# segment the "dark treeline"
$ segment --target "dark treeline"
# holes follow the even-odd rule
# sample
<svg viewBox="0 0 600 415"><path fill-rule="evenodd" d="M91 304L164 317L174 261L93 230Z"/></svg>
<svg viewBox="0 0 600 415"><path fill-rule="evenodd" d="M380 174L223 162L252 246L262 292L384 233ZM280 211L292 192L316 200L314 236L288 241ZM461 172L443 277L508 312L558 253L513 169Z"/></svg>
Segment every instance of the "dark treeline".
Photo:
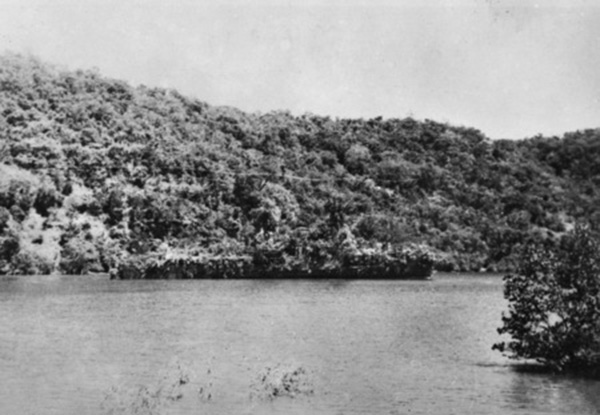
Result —
<svg viewBox="0 0 600 415"><path fill-rule="evenodd" d="M8 54L0 57L0 273L29 273L106 271L137 255L241 255L258 249L277 248L292 255L302 250L314 257L331 255L332 249L380 250L413 244L438 253L439 269L504 271L514 268L520 246L530 241L553 241L579 221L587 221L597 231L600 226L600 130L577 131L560 137L536 137L518 141L490 140L476 129L411 119L336 119L314 115L293 116L289 113L248 114L232 108L212 106L172 90L131 86L121 81L104 78L94 71L64 71L31 58Z"/></svg>

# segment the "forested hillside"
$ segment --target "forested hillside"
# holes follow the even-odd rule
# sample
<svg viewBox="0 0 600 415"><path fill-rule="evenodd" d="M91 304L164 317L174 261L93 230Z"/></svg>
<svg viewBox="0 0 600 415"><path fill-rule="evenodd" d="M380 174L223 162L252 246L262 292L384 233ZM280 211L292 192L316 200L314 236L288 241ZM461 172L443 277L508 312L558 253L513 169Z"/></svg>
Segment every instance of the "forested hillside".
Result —
<svg viewBox="0 0 600 415"><path fill-rule="evenodd" d="M600 229L600 129L571 132L562 137L537 137L516 141L492 141L476 129L411 119L337 119L314 115L293 116L289 113L248 114L232 108L212 106L172 90L129 85L124 82L105 78L93 71L65 71L30 58L11 54L0 57L0 273L79 273L114 269L119 263L140 255L211 254L242 254L266 247L278 248L292 255L302 249L314 256L326 256L339 247L380 250L387 246L422 246L438 254L440 270L511 270L519 247L531 238L552 241L577 221L589 221L594 229Z"/></svg>

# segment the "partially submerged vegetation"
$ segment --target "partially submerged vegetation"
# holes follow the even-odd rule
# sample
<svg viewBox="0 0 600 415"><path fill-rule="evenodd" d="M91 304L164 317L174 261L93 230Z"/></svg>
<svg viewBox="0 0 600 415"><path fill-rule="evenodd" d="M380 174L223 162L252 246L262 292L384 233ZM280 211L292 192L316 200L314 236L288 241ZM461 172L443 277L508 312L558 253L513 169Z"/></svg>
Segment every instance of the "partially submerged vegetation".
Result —
<svg viewBox="0 0 600 415"><path fill-rule="evenodd" d="M106 393L101 405L102 413L108 415L156 415L176 413L180 413L182 407L205 409L211 403L224 396L213 396L213 376L210 368L204 373L197 374L178 364L176 368L163 376L148 383L134 384L113 385ZM275 364L265 367L259 371L254 379L249 381L248 405L252 401L266 401L270 402L283 399L300 399L307 398L315 394L313 373L303 365L293 364Z"/></svg>
<svg viewBox="0 0 600 415"><path fill-rule="evenodd" d="M516 359L533 359L556 371L575 371L600 378L600 242L588 228L578 226L573 232L565 236L557 245L534 245L525 250L518 272L505 277L505 296L509 302L509 312L503 315L503 325L498 331L511 337L509 341L498 343L493 347Z"/></svg>
<svg viewBox="0 0 600 415"><path fill-rule="evenodd" d="M299 397L306 397L314 394L314 386L312 382L312 376L311 372L301 365L276 365L274 366L268 366L260 373L252 384L252 390L250 398L260 400L274 400L280 398L286 398L293 399Z"/></svg>
<svg viewBox="0 0 600 415"><path fill-rule="evenodd" d="M316 275L330 268L350 270L352 261L372 262L375 270L401 264L398 254L416 246L420 247L408 262L419 263L421 252L440 269L462 271L502 271L514 269L519 248L529 241L556 240L579 219L589 220L596 229L600 223L600 131L586 130L551 138L537 137L521 141L489 140L478 130L425 120L403 119L335 119L313 115L294 116L286 112L247 114L232 108L214 107L171 90L131 86L123 82L104 78L94 71L65 71L19 55L0 56L0 274L110 272L120 277L138 275L152 269L172 275L189 275L197 265L219 270L222 262L243 266L249 257L253 267L271 266L269 272L305 275L307 263ZM175 270L183 256L193 267Z"/></svg>

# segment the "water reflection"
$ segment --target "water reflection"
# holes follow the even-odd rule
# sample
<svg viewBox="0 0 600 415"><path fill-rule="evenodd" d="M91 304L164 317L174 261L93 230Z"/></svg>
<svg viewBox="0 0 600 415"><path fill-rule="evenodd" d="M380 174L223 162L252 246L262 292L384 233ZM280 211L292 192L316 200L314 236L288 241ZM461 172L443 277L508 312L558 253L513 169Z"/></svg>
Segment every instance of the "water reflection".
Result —
<svg viewBox="0 0 600 415"><path fill-rule="evenodd" d="M600 407L600 381L580 378L564 374L554 374L538 365L516 364L510 366L514 374L511 379L510 391L507 395L510 406L520 409L534 408L540 413L565 414L597 414Z"/></svg>

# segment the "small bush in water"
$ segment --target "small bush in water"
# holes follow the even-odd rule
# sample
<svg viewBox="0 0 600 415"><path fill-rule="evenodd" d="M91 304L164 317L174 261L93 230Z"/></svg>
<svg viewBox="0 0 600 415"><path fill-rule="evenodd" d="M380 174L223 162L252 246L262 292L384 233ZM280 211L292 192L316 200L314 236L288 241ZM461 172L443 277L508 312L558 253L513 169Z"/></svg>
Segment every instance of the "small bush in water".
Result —
<svg viewBox="0 0 600 415"><path fill-rule="evenodd" d="M185 394L190 392L190 375L179 366L177 366L177 372L172 375L165 376L153 385L113 386L106 394L101 406L102 409L106 415L128 415L132 414L143 415L161 415L169 412L175 402L182 400Z"/></svg>
<svg viewBox="0 0 600 415"><path fill-rule="evenodd" d="M512 340L495 344L493 348L507 354L512 358L533 359L556 370L580 370L596 376L600 374L600 243L586 227L578 226L554 247L532 246L524 251L518 272L505 277L504 295L509 302L509 311L502 316L503 325L497 332L510 335Z"/></svg>
<svg viewBox="0 0 600 415"><path fill-rule="evenodd" d="M300 396L312 395L314 390L310 380L310 375L306 368L302 366L294 366L286 367L277 365L273 367L267 367L261 372L252 386L253 392L250 396L260 399L274 400L281 397L294 398Z"/></svg>

